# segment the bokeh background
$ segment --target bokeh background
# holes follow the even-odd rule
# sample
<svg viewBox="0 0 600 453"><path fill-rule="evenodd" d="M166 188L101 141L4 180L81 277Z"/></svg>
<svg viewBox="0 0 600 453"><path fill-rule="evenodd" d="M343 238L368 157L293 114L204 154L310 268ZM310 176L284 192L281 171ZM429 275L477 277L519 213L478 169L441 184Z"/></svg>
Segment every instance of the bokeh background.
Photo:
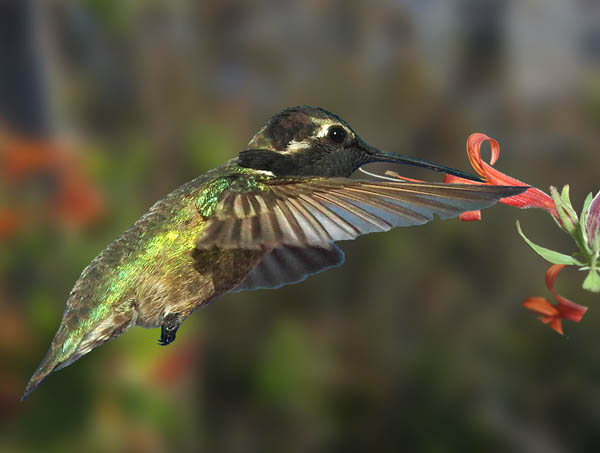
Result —
<svg viewBox="0 0 600 453"><path fill-rule="evenodd" d="M543 281L547 265L520 240L513 225L517 217L534 241L569 253L571 245L545 212L498 206L484 212L483 222L438 221L418 228L396 230L342 244L347 263L295 286L229 295L188 318L171 347L157 347L159 331L135 328L47 379L23 404L18 402L29 377L45 353L58 326L70 288L85 265L156 200L188 180L235 156L270 115L289 105L319 105L339 114L367 141L386 150L406 153L466 170L465 138L472 132L483 132L499 140L503 149L497 168L542 189L569 183L577 207L588 192L600 190L600 0L447 0L361 1L103 0L14 0L0 5L0 451L87 451L336 452L369 451L443 452L452 451L590 452L600 450L600 356L596 349L600 336L600 299L580 289L583 274L568 269L558 278L558 291L591 308L581 324L565 323L566 337L560 337L519 306L528 296L549 296ZM440 180L439 175L395 168L407 176Z"/></svg>

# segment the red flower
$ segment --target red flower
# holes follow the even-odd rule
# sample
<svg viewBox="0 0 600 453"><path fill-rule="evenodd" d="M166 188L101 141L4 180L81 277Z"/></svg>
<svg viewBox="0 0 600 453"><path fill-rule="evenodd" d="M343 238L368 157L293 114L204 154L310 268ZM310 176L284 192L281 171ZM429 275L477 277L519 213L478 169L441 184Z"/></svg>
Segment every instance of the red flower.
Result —
<svg viewBox="0 0 600 453"><path fill-rule="evenodd" d="M540 297L530 297L521 303L524 307L536 313L541 315L541 321L562 335L563 334L562 323L562 319L567 319L575 322L579 322L587 311L587 307L579 305L569 300L558 294L554 287L554 282L557 276L565 266L554 264L546 271L546 285L558 303L557 305L551 304L547 299Z"/></svg>
<svg viewBox="0 0 600 453"><path fill-rule="evenodd" d="M446 175L444 181L448 183L479 184L521 186L528 186L530 185L507 175L499 171L492 167L498 159L500 154L500 147L498 141L484 134L478 133L474 133L469 136L467 141L466 148L468 157L471 164L474 169L486 182L482 183L464 179L456 176ZM535 207L545 209L558 220L558 214L554 202L550 196L535 187L532 187L521 194L499 200L503 203L520 208L528 208ZM485 141L490 141L491 153L491 157L490 164L485 163L481 157L481 146ZM480 211L464 212L460 217L463 221L481 220L481 215Z"/></svg>

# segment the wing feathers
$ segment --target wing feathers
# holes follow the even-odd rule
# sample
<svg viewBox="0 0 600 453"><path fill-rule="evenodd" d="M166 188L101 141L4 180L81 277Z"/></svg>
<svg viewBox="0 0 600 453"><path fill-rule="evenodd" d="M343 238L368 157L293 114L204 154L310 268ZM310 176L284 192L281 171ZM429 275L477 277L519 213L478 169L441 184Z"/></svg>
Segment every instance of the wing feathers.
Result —
<svg viewBox="0 0 600 453"><path fill-rule="evenodd" d="M344 210L360 219L364 222L373 225L382 231L386 231L392 228L393 225L381 218L363 209L359 206L345 200L341 197L336 197L334 193L328 194L324 192L316 195L318 199L337 207L341 210ZM349 196L344 198L349 199Z"/></svg>
<svg viewBox="0 0 600 453"><path fill-rule="evenodd" d="M333 239L322 225L308 209L297 200L291 197L287 202L297 221L298 221L306 235L308 243L330 243Z"/></svg>
<svg viewBox="0 0 600 453"><path fill-rule="evenodd" d="M295 283L304 280L307 276L341 264L345 261L343 252L333 244L329 244L325 247L298 247L282 245L273 249L263 257L259 263L255 266L245 278L232 292L257 289L277 288L287 284Z"/></svg>
<svg viewBox="0 0 600 453"><path fill-rule="evenodd" d="M360 234L360 231L342 217L337 215L335 212L329 209L317 200L316 198L301 194L300 198L309 208L323 226L328 232L332 233L332 237L336 240L353 239L356 235Z"/></svg>
<svg viewBox="0 0 600 453"><path fill-rule="evenodd" d="M282 244L295 247L310 246L329 248L332 241L353 239L362 234L388 230L394 227L424 224L433 219L434 215L444 218L455 217L464 212L488 207L502 198L521 193L527 187L505 187L499 186L367 181L340 178L320 179L304 179L283 181L272 180L263 185L267 190L225 193L219 203L216 211L197 240L197 248L219 247L224 248L275 249ZM275 253L265 265L265 275L271 272L271 266L276 266L280 251Z"/></svg>

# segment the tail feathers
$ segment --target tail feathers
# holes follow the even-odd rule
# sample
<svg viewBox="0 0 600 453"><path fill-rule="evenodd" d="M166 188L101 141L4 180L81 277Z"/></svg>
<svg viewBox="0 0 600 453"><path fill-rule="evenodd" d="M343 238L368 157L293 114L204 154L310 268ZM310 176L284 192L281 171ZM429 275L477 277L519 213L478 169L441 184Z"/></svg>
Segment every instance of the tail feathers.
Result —
<svg viewBox="0 0 600 453"><path fill-rule="evenodd" d="M46 355L30 379L27 385L21 401L25 400L45 378L54 372L68 366L95 348L116 337L135 324L136 320L136 313L132 305L126 310L111 314L102 319L91 323L89 317L73 316L74 311L67 311Z"/></svg>
<svg viewBox="0 0 600 453"><path fill-rule="evenodd" d="M53 372L65 367L72 363L84 354L77 353L78 343L67 339L65 334L67 329L62 325L55 336L49 349L28 383L21 401L24 401L43 380Z"/></svg>

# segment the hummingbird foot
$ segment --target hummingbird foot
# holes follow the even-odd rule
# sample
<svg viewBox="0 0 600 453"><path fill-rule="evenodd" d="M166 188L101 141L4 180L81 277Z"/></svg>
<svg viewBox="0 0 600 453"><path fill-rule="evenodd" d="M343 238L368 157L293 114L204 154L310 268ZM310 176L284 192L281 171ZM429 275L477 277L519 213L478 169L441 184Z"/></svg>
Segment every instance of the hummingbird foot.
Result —
<svg viewBox="0 0 600 453"><path fill-rule="evenodd" d="M170 314L165 317L165 322L161 327L161 335L158 344L162 346L165 346L173 342L176 338L176 333L181 324L178 319L178 316L175 314Z"/></svg>

